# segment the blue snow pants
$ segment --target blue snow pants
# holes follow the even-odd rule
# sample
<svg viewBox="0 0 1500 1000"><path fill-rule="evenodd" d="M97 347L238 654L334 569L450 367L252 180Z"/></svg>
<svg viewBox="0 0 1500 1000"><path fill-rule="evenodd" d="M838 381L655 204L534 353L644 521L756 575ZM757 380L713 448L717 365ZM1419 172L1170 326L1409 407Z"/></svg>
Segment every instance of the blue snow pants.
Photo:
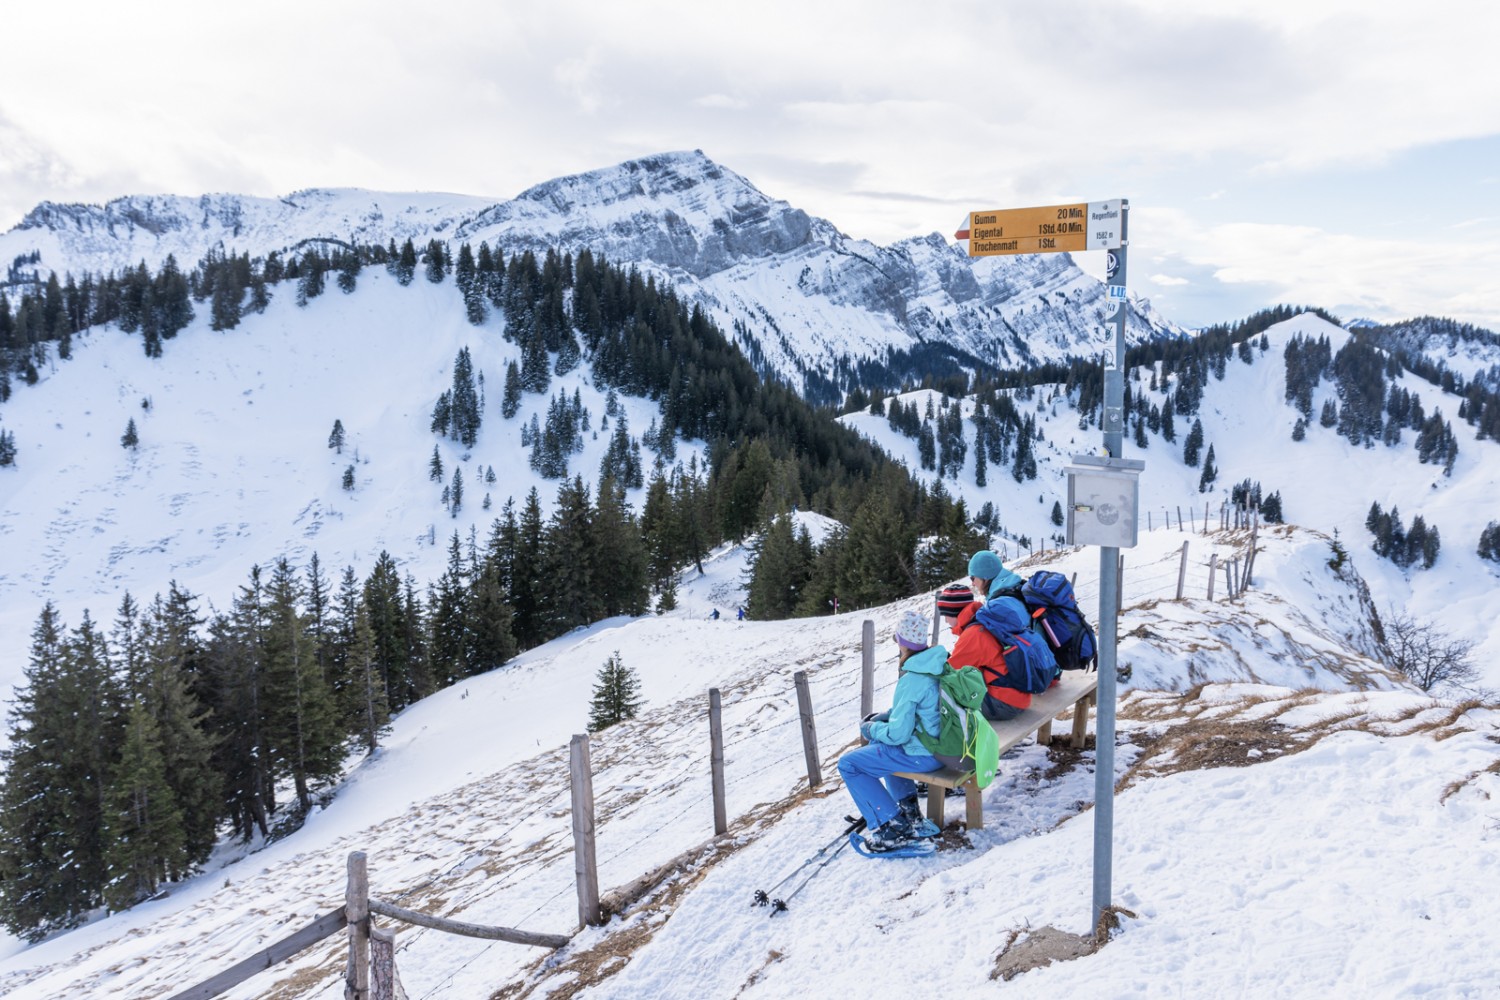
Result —
<svg viewBox="0 0 1500 1000"><path fill-rule="evenodd" d="M916 793L916 783L910 779L896 776L894 772L928 772L938 770L942 765L936 757L927 754L912 755L897 747L878 742L844 753L837 767L847 788L869 829L873 830L898 814L900 800Z"/></svg>

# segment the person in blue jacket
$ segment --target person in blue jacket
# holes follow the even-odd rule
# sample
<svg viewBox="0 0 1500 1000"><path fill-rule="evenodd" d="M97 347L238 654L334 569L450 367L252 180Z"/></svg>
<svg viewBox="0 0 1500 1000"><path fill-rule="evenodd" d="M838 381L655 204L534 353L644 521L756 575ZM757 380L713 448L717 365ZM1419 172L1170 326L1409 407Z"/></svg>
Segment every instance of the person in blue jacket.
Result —
<svg viewBox="0 0 1500 1000"><path fill-rule="evenodd" d="M919 612L911 611L902 616L894 637L900 648L900 672L890 711L863 721L859 731L869 745L844 753L837 766L848 790L866 823L864 842L872 853L888 852L916 841L923 820L917 805L916 783L910 779L897 776L895 772L929 772L941 768L941 761L927 751L916 735L918 728L931 735L939 732L938 679L947 667L947 652L941 645L929 647L930 621Z"/></svg>
<svg viewBox="0 0 1500 1000"><path fill-rule="evenodd" d="M968 565L971 588L976 599L987 600L1002 596L1013 596L1019 598L1025 580L1013 571L1005 567L999 555L989 550L981 550L973 554Z"/></svg>

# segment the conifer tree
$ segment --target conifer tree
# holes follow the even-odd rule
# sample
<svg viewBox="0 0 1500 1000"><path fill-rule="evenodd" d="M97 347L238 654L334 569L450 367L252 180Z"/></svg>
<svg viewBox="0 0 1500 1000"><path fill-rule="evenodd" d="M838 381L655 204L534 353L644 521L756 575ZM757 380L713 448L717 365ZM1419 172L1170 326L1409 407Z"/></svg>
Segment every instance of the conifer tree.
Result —
<svg viewBox="0 0 1500 1000"><path fill-rule="evenodd" d="M507 364L504 382L501 411L504 418L509 419L515 417L519 409L522 392L522 386L519 366L512 360Z"/></svg>
<svg viewBox="0 0 1500 1000"><path fill-rule="evenodd" d="M463 558L461 541L455 530L450 542L447 569L432 588L430 596L429 638L430 660L435 682L440 688L471 674L470 648L471 644L468 632L469 610L469 588L468 569Z"/></svg>
<svg viewBox="0 0 1500 1000"><path fill-rule="evenodd" d="M624 486L606 476L599 484L592 522L592 569L603 615L639 615L645 612L649 595L648 576L648 558L639 528L625 500Z"/></svg>
<svg viewBox="0 0 1500 1000"><path fill-rule="evenodd" d="M410 284L414 277L417 264L417 255L412 241L408 238L402 246L395 263L394 272L396 279L401 286L406 286Z"/></svg>
<svg viewBox="0 0 1500 1000"><path fill-rule="evenodd" d="M108 873L103 899L114 909L123 909L152 896L171 873L186 869L185 837L181 812L169 785L159 726L144 702L138 698L131 703L127 713L120 758L114 767L104 817L104 860Z"/></svg>
<svg viewBox="0 0 1500 1000"><path fill-rule="evenodd" d="M0 429L0 468L15 465L17 450L13 433Z"/></svg>
<svg viewBox="0 0 1500 1000"><path fill-rule="evenodd" d="M428 281L435 284L443 281L446 271L445 249L441 241L434 239L428 243L425 253L425 274Z"/></svg>
<svg viewBox="0 0 1500 1000"><path fill-rule="evenodd" d="M794 615L811 570L809 562L794 536L792 521L789 515L774 517L756 543L749 571L747 614L755 620L772 620L789 618Z"/></svg>
<svg viewBox="0 0 1500 1000"><path fill-rule="evenodd" d="M1476 553L1482 558L1494 562L1500 563L1500 522L1490 521L1481 532Z"/></svg>
<svg viewBox="0 0 1500 1000"><path fill-rule="evenodd" d="M110 708L115 699L88 620L71 642L63 635L63 626L50 602L46 603L33 630L30 659L9 714L11 741L0 753L6 779L0 791L0 921L15 934L33 941L82 922L88 911L100 903L106 880L102 833L108 759L115 746Z"/></svg>
<svg viewBox="0 0 1500 1000"><path fill-rule="evenodd" d="M455 466L451 483L449 489L449 505L451 517L456 518L462 507L464 488L461 467Z"/></svg>
<svg viewBox="0 0 1500 1000"><path fill-rule="evenodd" d="M1192 427L1184 443L1183 462L1190 467L1195 467L1199 464L1200 452L1203 444L1204 436L1201 420L1195 419Z"/></svg>
<svg viewBox="0 0 1500 1000"><path fill-rule="evenodd" d="M503 665L515 656L518 650L513 631L513 611L506 598L506 589L501 564L488 556L480 567L472 585L468 606L470 655L468 668L474 673L487 671Z"/></svg>
<svg viewBox="0 0 1500 1000"><path fill-rule="evenodd" d="M176 881L206 861L215 844L220 811L221 778L212 766L215 744L207 712L194 685L202 685L202 644L195 630L201 623L193 606L193 597L172 583L165 601L158 594L142 619L140 634L141 661L140 674L129 673L127 684L130 694L143 702L155 720L161 741L164 771L183 829L182 867L167 866L167 877Z"/></svg>
<svg viewBox="0 0 1500 1000"><path fill-rule="evenodd" d="M840 565L838 595L847 607L867 607L881 604L913 592L918 586L915 555L916 528L892 500L885 486L876 486L869 492L850 523Z"/></svg>
<svg viewBox="0 0 1500 1000"><path fill-rule="evenodd" d="M129 418L125 432L122 436L121 441L122 446L129 450L135 450L139 444L139 439L134 418Z"/></svg>
<svg viewBox="0 0 1500 1000"><path fill-rule="evenodd" d="M596 676L596 682L591 703L588 727L591 732L598 732L621 721L634 718L640 706L639 680L634 671L624 665L617 649L601 667Z"/></svg>
<svg viewBox="0 0 1500 1000"><path fill-rule="evenodd" d="M429 480L436 482L441 482L444 475L444 468L442 463L437 445L434 445L433 452L429 464Z"/></svg>
<svg viewBox="0 0 1500 1000"><path fill-rule="evenodd" d="M361 269L361 260L358 250L349 250L340 255L338 266L338 272L337 283L341 291L346 294L351 294L357 286L357 279Z"/></svg>
<svg viewBox="0 0 1500 1000"><path fill-rule="evenodd" d="M402 582L395 561L388 552L382 550L363 588L363 603L368 617L374 644L374 664L390 710L397 711L409 704L414 697L417 667L415 662L417 622L409 616L403 601Z"/></svg>
<svg viewBox="0 0 1500 1000"><path fill-rule="evenodd" d="M514 611L513 628L520 649L531 648L544 640L545 632L542 609L548 597L540 592L547 570L544 562L545 527L537 491L534 487L529 491L518 519L509 602Z"/></svg>
<svg viewBox="0 0 1500 1000"><path fill-rule="evenodd" d="M328 440L328 447L334 449L338 455L341 455L346 440L345 433L341 420L336 419Z"/></svg>
<svg viewBox="0 0 1500 1000"><path fill-rule="evenodd" d="M312 785L335 776L340 760L341 733L337 729L335 709L300 604L305 591L284 556L276 561L267 591L266 628L261 640L265 666L265 696L262 702L267 738L276 772L292 777L300 813L304 815L312 808Z"/></svg>
<svg viewBox="0 0 1500 1000"><path fill-rule="evenodd" d="M243 290L234 279L232 269L220 267L221 274L215 283L210 312L210 327L216 331L224 331L237 327L241 318L241 303L243 299Z"/></svg>
<svg viewBox="0 0 1500 1000"><path fill-rule="evenodd" d="M544 544L545 584L541 606L548 638L597 620L604 615L598 587L602 581L596 578L591 540L593 536L593 508L587 488L576 475L572 480L565 479L560 486L552 516L548 521Z"/></svg>
<svg viewBox="0 0 1500 1000"><path fill-rule="evenodd" d="M1198 487L1200 493L1206 492L1209 486L1213 484L1217 477L1217 470L1213 445L1210 444L1204 459L1202 472Z"/></svg>
<svg viewBox="0 0 1500 1000"><path fill-rule="evenodd" d="M344 471L341 481L341 488L348 492L352 492L355 488L356 482L355 466L351 464Z"/></svg>

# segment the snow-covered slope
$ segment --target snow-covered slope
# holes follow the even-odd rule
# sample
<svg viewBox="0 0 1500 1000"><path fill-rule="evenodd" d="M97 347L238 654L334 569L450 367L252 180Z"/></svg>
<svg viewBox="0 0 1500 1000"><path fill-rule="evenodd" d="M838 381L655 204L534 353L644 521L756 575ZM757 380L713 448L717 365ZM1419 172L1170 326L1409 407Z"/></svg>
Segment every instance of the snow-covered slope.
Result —
<svg viewBox="0 0 1500 1000"><path fill-rule="evenodd" d="M695 151L663 154L541 184L506 202L459 196L312 189L276 200L224 195L122 198L103 207L43 204L0 240L0 256L18 275L115 270L143 259L154 267L171 252L188 268L215 246L261 255L314 236L386 244L389 240L489 242L505 251L589 248L620 265L634 264L669 281L681 296L700 303L768 369L793 380L835 378L839 359L894 364L896 378L919 378L924 369L888 353L930 350L960 363L1002 366L1094 353L1104 345L1104 287L1077 268L1067 254L971 260L936 234L884 248L843 236L834 225L768 196L737 174ZM1131 304L1128 334L1133 341L1183 332L1139 300Z"/></svg>
<svg viewBox="0 0 1500 1000"><path fill-rule="evenodd" d="M298 309L290 292L277 295L264 315L249 315L237 329L217 334L208 329L206 310L154 360L144 357L139 339L107 327L77 339L72 361L56 362L36 387L21 386L0 414L19 446L15 467L0 469L0 689L20 682L31 626L49 599L72 626L87 607L96 621L111 621L125 591L144 602L173 582L224 609L251 569L284 555L301 568L314 552L332 578L349 565L365 578L384 549L423 586L441 574L453 532L466 543L476 532L481 545L507 496L521 504L533 486L549 509L558 487L531 471L518 429L536 413L544 419L551 394L579 392L591 418L582 453L570 457L570 469L593 481L610 434L597 434L605 409L605 394L589 384L586 366L555 378L547 395L525 394L519 415L506 422L499 414L505 364L519 358L519 348L501 337L498 317L479 329L467 323L454 286L417 282L404 289L380 269L370 268L352 296L333 291ZM453 359L466 346L486 387L485 423L472 451L429 432L432 405L452 383ZM632 433L644 432L658 411L653 401L622 398ZM462 473L466 502L454 518L440 501L457 468ZM347 432L343 455L327 446L335 419ZM427 478L434 445L445 468L443 483ZM132 418L141 441L134 453L120 444ZM341 489L344 470L355 467L355 489ZM677 453L683 463L701 450L688 442Z"/></svg>
<svg viewBox="0 0 1500 1000"><path fill-rule="evenodd" d="M341 903L348 852L368 852L373 895L400 905L472 922L567 934L576 922L566 740L583 728L593 673L614 650L640 674L646 703L639 717L591 738L600 882L606 892L707 841L713 832L704 708L708 687L723 690L730 834L603 927L584 930L560 953L401 927L396 961L409 996L442 1000L496 995L636 998L843 996L867 990L875 975L887 991L970 994L1002 988L990 980L1012 932L1089 930L1093 752L1024 745L1007 758L986 796L986 829L950 836L935 858L885 863L841 853L776 918L751 904L755 890L788 891L778 880L837 833L851 807L833 768L857 722L860 620L877 622L876 702L885 703L896 676L889 630L904 609L931 607L926 596L853 615L792 622L711 622L689 609L660 618L605 622L527 653L516 664L440 693L401 715L385 748L354 770L341 794L291 838L176 886L162 898L0 958L0 990L12 999L160 997L213 974ZM1441 704L1402 688L1380 667L1347 650L1334 660L1289 656L1277 630L1307 649L1337 649L1368 628L1354 584L1327 571L1323 539L1291 529L1263 536L1262 584L1242 601L1126 602L1121 655L1136 671L1122 689L1112 885L1114 902L1133 913L1099 953L1026 973L1003 985L1007 997L1484 995L1493 979L1493 957L1457 927L1485 928L1500 920L1500 899L1482 876L1500 861L1492 831L1500 818L1499 711ZM338 998L345 945L336 937L230 992L231 997ZM825 784L809 793L791 677L808 671ZM1142 561L1171 559L1179 537L1161 529L1142 537ZM1079 575L1080 587L1098 593L1085 552L1042 564ZM1233 637L1240 668L1204 652L1204 637ZM1243 542L1227 531L1203 540L1228 550ZM743 550L725 550L721 571L744 566Z"/></svg>
<svg viewBox="0 0 1500 1000"><path fill-rule="evenodd" d="M1233 485L1247 478L1281 494L1286 521L1337 536L1368 583L1380 611L1398 607L1476 645L1473 658L1488 686L1500 689L1500 599L1496 598L1498 569L1475 554L1480 532L1500 515L1492 501L1500 482L1500 442L1476 439L1475 429L1457 418L1459 399L1408 373L1397 384L1420 397L1426 414L1441 409L1458 437L1460 452L1451 477L1443 476L1441 466L1420 464L1408 430L1399 446L1358 447L1313 420L1303 442L1293 442L1290 434L1299 414L1285 399L1284 347L1293 336L1328 337L1335 354L1350 334L1314 315L1304 314L1268 330L1269 350L1253 352L1253 364L1231 358L1223 382L1209 380L1201 412L1205 450L1212 444L1219 475L1208 493L1197 492L1202 467L1183 463L1183 443L1193 419L1177 415L1175 444L1151 434L1144 450L1127 434L1123 455L1147 463L1140 480L1143 527L1186 519L1189 533L1203 525L1205 506L1215 526ZM1043 387L1016 402L1021 412L1033 415L1045 440L1036 444L1039 478L1018 484L1007 469L990 467L985 488L976 486L972 424L966 424L970 447L962 475L943 481L948 492L966 499L971 515L986 501L993 503L1008 537L997 542L1001 551L1017 552L1015 540L1026 535L1037 548L1062 530L1049 520L1054 501L1067 499L1065 470L1074 454L1100 454L1103 438L1098 428L1079 429L1077 414L1059 387ZM1441 530L1442 552L1432 570L1402 569L1374 555L1364 523L1372 502L1398 509L1408 524L1416 514ZM885 419L864 412L841 418L915 470L919 470L918 442L891 429ZM1130 391L1160 405L1168 390L1149 390L1150 372L1131 372ZM1176 591L1176 565L1146 569L1158 590ZM1137 553L1125 552L1127 596L1138 592ZM1190 552L1201 589L1206 592L1207 553ZM1326 379L1313 398L1314 415L1336 394ZM924 391L901 397L923 409L938 394Z"/></svg>

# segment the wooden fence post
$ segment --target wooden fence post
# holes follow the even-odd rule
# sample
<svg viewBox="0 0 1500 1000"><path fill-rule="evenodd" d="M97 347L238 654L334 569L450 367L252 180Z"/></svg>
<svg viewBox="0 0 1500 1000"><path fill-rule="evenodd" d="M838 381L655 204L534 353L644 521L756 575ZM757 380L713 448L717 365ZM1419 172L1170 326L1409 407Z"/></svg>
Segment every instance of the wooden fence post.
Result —
<svg viewBox="0 0 1500 1000"><path fill-rule="evenodd" d="M1185 580L1187 565L1189 542L1185 540L1182 546L1182 550L1179 569L1179 573L1176 592L1176 600L1182 600L1184 595Z"/></svg>
<svg viewBox="0 0 1500 1000"><path fill-rule="evenodd" d="M934 594L933 605L931 634L929 646L935 646L939 644L941 617L940 605L938 596Z"/></svg>
<svg viewBox="0 0 1500 1000"><path fill-rule="evenodd" d="M821 773L816 734L807 676L805 671L797 671L794 675L794 680L801 719L801 725L806 763L810 787L815 788L821 784Z"/></svg>
<svg viewBox="0 0 1500 1000"><path fill-rule="evenodd" d="M716 836L724 834L727 829L727 811L725 797L724 770L724 757L721 712L721 693L719 688L711 688L709 692L709 712L711 747L711 773L713 804L714 832Z"/></svg>
<svg viewBox="0 0 1500 1000"><path fill-rule="evenodd" d="M1217 568L1217 553L1211 555L1209 567L1209 574L1207 596L1207 600L1212 601L1214 597L1214 591L1215 579Z"/></svg>
<svg viewBox="0 0 1500 1000"><path fill-rule="evenodd" d="M1210 532L1209 525L1209 520L1211 509L1211 504L1207 500L1205 503L1205 512L1203 533L1206 535Z"/></svg>
<svg viewBox="0 0 1500 1000"><path fill-rule="evenodd" d="M1152 513L1148 509L1148 532L1153 531L1152 524Z"/></svg>
<svg viewBox="0 0 1500 1000"><path fill-rule="evenodd" d="M1178 530L1181 531L1183 530L1183 519L1181 513L1181 509L1179 505L1177 508L1177 512Z"/></svg>
<svg viewBox="0 0 1500 1000"><path fill-rule="evenodd" d="M371 976L372 1000L397 1000L398 996L404 998L406 994L399 987L399 978L396 970L394 957L396 932L387 928L371 927Z"/></svg>
<svg viewBox="0 0 1500 1000"><path fill-rule="evenodd" d="M860 722L873 713L875 641L875 625L873 620L865 620L862 625Z"/></svg>
<svg viewBox="0 0 1500 1000"><path fill-rule="evenodd" d="M572 796L571 805L575 860L575 871L580 927L601 923L595 843L595 828L594 805L588 738L587 734L575 734L570 741L570 780Z"/></svg>
<svg viewBox="0 0 1500 1000"><path fill-rule="evenodd" d="M1226 561L1223 566L1226 577L1226 586L1227 598L1231 599L1235 596L1233 588L1233 579L1231 575L1231 569L1230 562Z"/></svg>
<svg viewBox="0 0 1500 1000"><path fill-rule="evenodd" d="M1244 575L1242 586L1248 588L1252 582L1253 566L1256 558L1257 550L1259 517L1257 508L1251 522L1251 530L1249 550L1246 560Z"/></svg>
<svg viewBox="0 0 1500 1000"><path fill-rule="evenodd" d="M345 911L349 939L345 994L346 1000L370 1000L370 949L369 890L366 853L353 852L348 855Z"/></svg>

